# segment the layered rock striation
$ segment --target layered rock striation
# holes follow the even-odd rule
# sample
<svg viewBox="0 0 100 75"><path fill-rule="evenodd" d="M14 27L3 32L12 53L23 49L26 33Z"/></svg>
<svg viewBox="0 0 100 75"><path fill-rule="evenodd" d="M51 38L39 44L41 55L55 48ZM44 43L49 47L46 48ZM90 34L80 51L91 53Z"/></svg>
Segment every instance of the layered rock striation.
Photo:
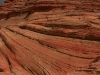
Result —
<svg viewBox="0 0 100 75"><path fill-rule="evenodd" d="M5 3L0 6L0 75L99 75L100 73L100 1L98 0L47 0L6 0Z"/></svg>

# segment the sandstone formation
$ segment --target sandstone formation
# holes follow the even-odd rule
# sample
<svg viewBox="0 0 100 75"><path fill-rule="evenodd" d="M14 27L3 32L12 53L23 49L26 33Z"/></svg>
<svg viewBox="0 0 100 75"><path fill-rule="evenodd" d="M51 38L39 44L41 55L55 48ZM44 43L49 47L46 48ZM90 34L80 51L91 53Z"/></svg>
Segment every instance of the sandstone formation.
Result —
<svg viewBox="0 0 100 75"><path fill-rule="evenodd" d="M100 75L100 25L100 0L6 0L5 3L0 6L0 75Z"/></svg>

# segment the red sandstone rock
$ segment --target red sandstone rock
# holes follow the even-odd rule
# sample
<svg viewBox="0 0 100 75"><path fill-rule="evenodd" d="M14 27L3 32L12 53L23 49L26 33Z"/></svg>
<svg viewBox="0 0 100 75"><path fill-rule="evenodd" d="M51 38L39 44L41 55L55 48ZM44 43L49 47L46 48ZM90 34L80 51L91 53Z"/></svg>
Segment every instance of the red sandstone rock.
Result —
<svg viewBox="0 0 100 75"><path fill-rule="evenodd" d="M83 1L77 0L6 0L5 3L0 6L0 58L0 75L99 75L100 73L100 1L98 0L81 0Z"/></svg>

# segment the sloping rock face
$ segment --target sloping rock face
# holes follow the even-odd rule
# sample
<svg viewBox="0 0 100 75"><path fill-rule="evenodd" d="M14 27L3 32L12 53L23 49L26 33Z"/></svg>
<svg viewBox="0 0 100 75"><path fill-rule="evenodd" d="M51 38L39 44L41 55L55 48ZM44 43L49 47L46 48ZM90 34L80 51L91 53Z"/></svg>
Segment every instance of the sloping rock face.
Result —
<svg viewBox="0 0 100 75"><path fill-rule="evenodd" d="M5 3L0 6L0 75L100 75L100 0L6 0Z"/></svg>

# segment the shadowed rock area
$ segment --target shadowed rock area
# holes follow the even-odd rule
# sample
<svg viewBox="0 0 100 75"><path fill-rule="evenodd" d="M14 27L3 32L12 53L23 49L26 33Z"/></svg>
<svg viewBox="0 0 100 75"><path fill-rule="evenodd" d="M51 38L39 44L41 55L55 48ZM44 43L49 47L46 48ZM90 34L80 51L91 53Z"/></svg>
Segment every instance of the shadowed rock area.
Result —
<svg viewBox="0 0 100 75"><path fill-rule="evenodd" d="M0 75L100 75L100 0L6 0L5 3L0 6Z"/></svg>

